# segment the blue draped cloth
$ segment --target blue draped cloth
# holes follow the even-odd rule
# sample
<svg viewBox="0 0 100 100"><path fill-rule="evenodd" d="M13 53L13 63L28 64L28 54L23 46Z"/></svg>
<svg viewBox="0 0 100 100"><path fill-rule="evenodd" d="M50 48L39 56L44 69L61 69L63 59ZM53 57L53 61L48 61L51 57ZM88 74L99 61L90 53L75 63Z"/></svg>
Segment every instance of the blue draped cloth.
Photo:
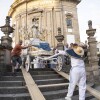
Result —
<svg viewBox="0 0 100 100"><path fill-rule="evenodd" d="M42 48L42 49L47 51L51 51L51 49L49 45L49 43L39 43L39 45L34 45L35 47Z"/></svg>
<svg viewBox="0 0 100 100"><path fill-rule="evenodd" d="M43 50L50 51L51 49L49 45L49 43L40 43L39 48L42 48Z"/></svg>

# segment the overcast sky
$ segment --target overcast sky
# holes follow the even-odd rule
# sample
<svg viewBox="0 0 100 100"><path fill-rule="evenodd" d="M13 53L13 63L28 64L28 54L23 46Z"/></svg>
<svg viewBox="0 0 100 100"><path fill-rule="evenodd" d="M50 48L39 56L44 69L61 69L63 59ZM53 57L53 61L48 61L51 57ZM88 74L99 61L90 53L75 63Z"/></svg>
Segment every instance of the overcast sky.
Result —
<svg viewBox="0 0 100 100"><path fill-rule="evenodd" d="M99 40L100 42L100 0L82 0L80 4L77 6L78 10L78 14L79 26L81 41L82 42L84 42L87 38L86 31L88 28L88 20L92 20L93 28L98 29L96 30L96 34L95 36L98 42ZM15 0L0 0L0 26L4 25L5 23L5 19L8 13L10 6L13 2ZM1 31L0 32L0 37L3 35Z"/></svg>

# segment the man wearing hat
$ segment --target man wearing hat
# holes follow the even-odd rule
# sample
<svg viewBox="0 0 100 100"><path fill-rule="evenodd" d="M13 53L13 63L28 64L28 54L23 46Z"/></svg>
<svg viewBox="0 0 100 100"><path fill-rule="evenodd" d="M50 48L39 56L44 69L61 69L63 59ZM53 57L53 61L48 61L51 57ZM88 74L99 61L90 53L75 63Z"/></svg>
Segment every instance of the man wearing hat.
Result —
<svg viewBox="0 0 100 100"><path fill-rule="evenodd" d="M86 76L85 65L83 59L84 52L83 48L82 48L75 44L72 49L66 51L69 56L70 56L71 60L71 64L72 68L70 69L69 84L67 96L64 98L67 100L71 100L71 98L73 95L74 90L76 85L80 86L79 87L79 100L85 100L86 85Z"/></svg>

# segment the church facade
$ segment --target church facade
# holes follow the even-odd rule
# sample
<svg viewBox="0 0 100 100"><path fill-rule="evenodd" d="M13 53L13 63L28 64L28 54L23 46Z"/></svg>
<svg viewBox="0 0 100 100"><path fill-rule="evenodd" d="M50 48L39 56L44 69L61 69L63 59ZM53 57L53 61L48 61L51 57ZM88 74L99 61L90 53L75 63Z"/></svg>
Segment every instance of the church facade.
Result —
<svg viewBox="0 0 100 100"><path fill-rule="evenodd" d="M47 41L50 45L51 47L55 47L57 45L57 41L55 37L57 34L58 36L58 28L61 28L61 34L64 35L64 43L69 43L69 44L74 42L79 43L80 41L79 28L78 21L77 10L77 6L80 2L82 0L15 0L13 4L12 4L10 9L8 13L8 15L12 17L12 25L15 30L12 36L15 43L16 44L21 38L26 44L26 41L31 39L35 37L40 39L43 40ZM41 34L39 35L37 37L37 34Z"/></svg>

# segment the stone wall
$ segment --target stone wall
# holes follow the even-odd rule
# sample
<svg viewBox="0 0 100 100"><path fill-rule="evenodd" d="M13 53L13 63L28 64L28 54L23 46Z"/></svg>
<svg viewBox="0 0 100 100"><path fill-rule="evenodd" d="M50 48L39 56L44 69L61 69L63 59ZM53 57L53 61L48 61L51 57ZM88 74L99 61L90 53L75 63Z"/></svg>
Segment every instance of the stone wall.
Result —
<svg viewBox="0 0 100 100"><path fill-rule="evenodd" d="M5 49L7 48L1 45L0 46L0 72L5 72L9 70L11 71L11 58L10 60L11 56L11 52L10 54L11 50Z"/></svg>

